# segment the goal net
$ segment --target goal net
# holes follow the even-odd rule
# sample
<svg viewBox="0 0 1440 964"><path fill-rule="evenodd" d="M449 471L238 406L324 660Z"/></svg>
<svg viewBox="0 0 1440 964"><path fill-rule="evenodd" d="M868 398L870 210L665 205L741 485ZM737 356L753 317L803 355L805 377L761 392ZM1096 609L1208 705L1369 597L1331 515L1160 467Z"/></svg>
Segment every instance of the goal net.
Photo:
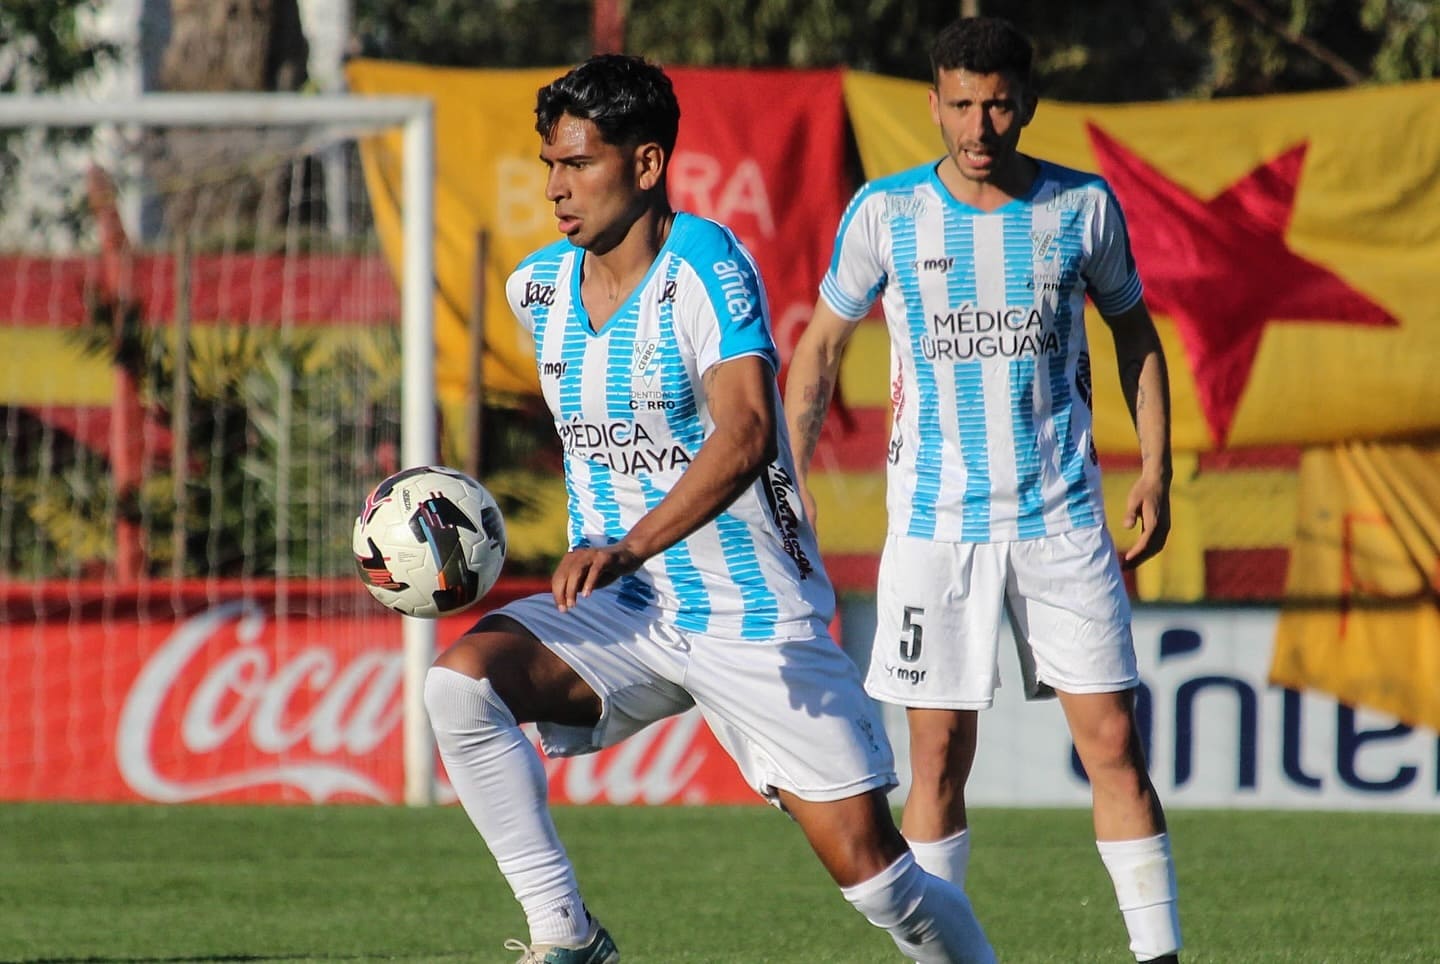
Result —
<svg viewBox="0 0 1440 964"><path fill-rule="evenodd" d="M0 196L0 594L0 743L7 759L0 797L428 800L434 759L415 684L433 646L435 626L381 612L359 585L350 551L350 525L365 493L385 474L435 459L431 299L431 115L427 102L409 99L278 95L161 95L102 105L49 98L0 98L0 145L21 172ZM356 145L379 135L403 142L404 252L389 260L378 245Z"/></svg>

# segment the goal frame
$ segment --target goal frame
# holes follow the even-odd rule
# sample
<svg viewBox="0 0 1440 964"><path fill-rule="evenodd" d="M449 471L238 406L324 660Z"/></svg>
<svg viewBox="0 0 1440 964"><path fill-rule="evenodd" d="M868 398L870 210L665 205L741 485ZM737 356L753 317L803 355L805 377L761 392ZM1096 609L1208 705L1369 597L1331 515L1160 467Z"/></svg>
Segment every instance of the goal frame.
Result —
<svg viewBox="0 0 1440 964"><path fill-rule="evenodd" d="M403 129L401 204L403 256L400 282L402 339L401 458L406 466L432 464L437 456L434 338L434 184L435 158L434 107L429 98L346 94L228 93L158 93L117 100L87 100L68 95L0 95L0 128L78 128L133 124L193 128L351 123ZM436 800L434 744L423 702L423 678L435 652L436 624L429 620L401 616L404 653L403 728L404 803L414 806L432 805Z"/></svg>

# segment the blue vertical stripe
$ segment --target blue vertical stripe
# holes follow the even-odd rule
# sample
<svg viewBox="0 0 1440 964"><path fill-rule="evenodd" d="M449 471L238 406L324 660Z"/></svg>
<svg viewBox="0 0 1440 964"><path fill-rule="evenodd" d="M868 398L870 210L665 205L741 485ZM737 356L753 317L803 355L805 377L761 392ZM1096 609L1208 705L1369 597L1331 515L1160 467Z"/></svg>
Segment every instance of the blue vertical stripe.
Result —
<svg viewBox="0 0 1440 964"><path fill-rule="evenodd" d="M698 416L694 390L675 331L675 303L673 299L660 304L658 313L659 343L656 354L660 365L658 376L664 396L674 406L666 410L667 423L676 440L693 459L704 440L704 428ZM666 572L670 577L678 607L677 626L687 630L703 633L709 629L712 613L712 603L709 592L699 571L692 563L689 539L671 545L663 554ZM677 258L667 259L665 277L661 284L676 281L682 262ZM645 482L647 506L653 509L663 496L646 477Z"/></svg>
<svg viewBox="0 0 1440 964"><path fill-rule="evenodd" d="M915 398L908 400L917 418L918 437L914 463L915 482L907 534L917 538L930 538L934 536L943 456L943 441L939 418L938 391L933 363L926 359L925 343L932 339L927 330L928 317L920 295L920 281L916 265L918 255L916 223L914 218L892 220L893 259L906 310L905 322L916 370Z"/></svg>
<svg viewBox="0 0 1440 964"><path fill-rule="evenodd" d="M664 396L671 404L665 415L669 429L691 458L697 454L704 441L704 427L698 416L698 408L692 383L675 330L675 303L673 299L664 302L659 306L658 319L660 342L657 348L657 354L660 364L659 376ZM676 282L682 262L678 259L669 259L664 282Z"/></svg>
<svg viewBox="0 0 1440 964"><path fill-rule="evenodd" d="M984 392L983 363L976 360L955 363L953 370L955 400L956 436L959 440L961 461L964 471L964 488L961 495L962 517L962 541L981 541L990 539L991 483L988 423ZM947 277L947 293L951 304L974 308L978 301L978 278L976 273L973 212L948 205L945 211L946 256L953 259L953 267Z"/></svg>
<svg viewBox="0 0 1440 964"><path fill-rule="evenodd" d="M966 469L965 486L962 496L962 523L961 542L989 541L990 536L991 503L988 449L988 434L983 418L961 417L958 429L962 463ZM956 406L958 412L984 413L983 363L976 361L957 363L954 370Z"/></svg>
<svg viewBox="0 0 1440 964"><path fill-rule="evenodd" d="M1014 448L1017 508L1017 531L1020 539L1046 535L1044 515L1042 467L1038 436L1035 425L1035 397L1036 361L1032 355L1009 362L1009 405ZM1014 206L1004 215L1003 226L1006 308L1022 310L1027 315L1036 303L1034 243L1032 239L1033 206ZM1018 340L1029 335L1038 337L1041 332L1024 327L1010 332L1002 327L1002 337Z"/></svg>
<svg viewBox="0 0 1440 964"><path fill-rule="evenodd" d="M775 596L766 583L748 526L741 520L727 513L723 513L714 521L728 570L742 598L745 610L740 631L741 637L747 639L761 639L771 636L778 617L778 606Z"/></svg>
<svg viewBox="0 0 1440 964"><path fill-rule="evenodd" d="M1015 443L1015 469L1017 484L1017 530L1019 538L1031 538L1045 535L1041 479L1041 462L1034 418L1034 399L1036 364L1034 358L1016 359L1009 364L1011 422Z"/></svg>
<svg viewBox="0 0 1440 964"><path fill-rule="evenodd" d="M627 300L618 312L605 324L603 333L595 336L605 340L605 383L606 415L609 420L634 422L634 413L630 407L632 371L638 322L638 303L632 298ZM603 473L595 476L594 492L604 524L604 535L608 542L620 541L629 530L621 516L610 468L605 466ZM634 573L621 578L617 585L617 598L620 603L634 610L644 610L654 599L654 589Z"/></svg>
<svg viewBox="0 0 1440 964"><path fill-rule="evenodd" d="M558 414L561 421L583 418L583 362L587 340L583 321L575 316L575 308L578 298L578 263L572 266L572 300L566 303L569 307L568 312L559 318L561 343L560 359L562 366L557 386ZM574 474L587 471L581 460L567 452L565 456L567 495L567 517L569 521L569 546L577 546L583 541L583 515L577 488L570 480ZM581 256L577 253L566 252L536 263L532 277L537 283L555 285L561 268L569 260L576 263ZM537 305L534 316L536 347L545 345L553 316L550 305Z"/></svg>
<svg viewBox="0 0 1440 964"><path fill-rule="evenodd" d="M1081 447L1073 429L1073 410L1076 388L1069 383L1071 341L1078 324L1083 339L1083 317L1076 318L1070 308L1069 293L1084 283L1077 270L1082 260L1087 205L1078 204L1063 211L1057 229L1055 242L1059 261L1064 267L1059 280L1061 295L1054 321L1060 350L1049 358L1049 380L1061 475L1066 484L1065 501L1071 524L1077 528L1099 523L1086 475L1085 463L1088 453Z"/></svg>

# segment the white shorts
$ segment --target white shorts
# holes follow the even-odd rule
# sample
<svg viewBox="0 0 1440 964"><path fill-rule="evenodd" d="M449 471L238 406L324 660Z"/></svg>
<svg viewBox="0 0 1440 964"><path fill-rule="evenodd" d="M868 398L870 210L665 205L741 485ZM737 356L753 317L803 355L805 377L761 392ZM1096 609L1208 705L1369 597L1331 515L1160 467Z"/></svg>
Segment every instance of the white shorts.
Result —
<svg viewBox="0 0 1440 964"><path fill-rule="evenodd" d="M604 708L594 728L539 723L542 749L550 756L579 755L613 745L654 722L697 706L716 738L735 761L746 780L761 796L778 805L776 789L784 789L809 802L842 799L876 788L889 789L897 784L894 760L877 708L865 695L856 664L826 635L771 641L744 641L681 631L669 623L619 605L609 588L580 599L569 612L560 613L548 592L518 600L494 611L516 620L572 667L599 694Z"/></svg>
<svg viewBox="0 0 1440 964"><path fill-rule="evenodd" d="M912 707L979 710L990 707L1000 683L998 657L1003 607L1009 614L1027 699L1046 698L1058 690L1071 693L1122 692L1140 682L1130 627L1131 611L1113 542L1105 525L1034 539L992 543L946 543L889 535L882 554L877 589L877 626L865 689L878 700Z"/></svg>

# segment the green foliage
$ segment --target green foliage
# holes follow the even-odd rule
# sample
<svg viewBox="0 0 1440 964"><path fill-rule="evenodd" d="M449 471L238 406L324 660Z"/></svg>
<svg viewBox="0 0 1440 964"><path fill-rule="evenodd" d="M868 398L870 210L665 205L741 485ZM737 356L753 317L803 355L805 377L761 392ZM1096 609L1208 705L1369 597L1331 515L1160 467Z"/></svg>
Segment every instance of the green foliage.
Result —
<svg viewBox="0 0 1440 964"><path fill-rule="evenodd" d="M100 563L113 552L113 498L105 482L107 469L100 457L84 447L59 441L37 420L24 414L20 408L5 409L7 445L0 447L0 470L7 482L4 500L0 500L0 531L6 551L0 563L11 576L22 578L39 573L71 577L94 574Z"/></svg>
<svg viewBox="0 0 1440 964"><path fill-rule="evenodd" d="M590 0L545 0L543 6L532 0L432 0L423 4L406 0L354 0L354 28L363 56L424 63L439 66L500 68L575 63L588 55L591 43L591 6Z"/></svg>
<svg viewBox="0 0 1440 964"><path fill-rule="evenodd" d="M186 427L187 477L177 499L175 480L169 469L151 468L139 492L139 513L151 575L170 574L176 551L184 552L184 576L339 575L351 570L348 522L357 508L356 480L378 480L383 472L376 458L384 443L399 438L393 401L398 395L401 356L398 330L385 328L364 332L335 348L314 329L290 336L275 328L223 323L191 331L186 379L191 402ZM57 438L12 410L10 418L25 429L6 451L5 478L16 480L8 517L5 566L18 578L34 578L97 571L114 552L115 506L105 461L80 445L56 444ZM168 421L177 385L174 347L168 329L140 324L137 309L100 302L92 305L91 323L72 335L86 352L113 360L135 376L143 405L157 418Z"/></svg>
<svg viewBox="0 0 1440 964"><path fill-rule="evenodd" d="M288 333L273 327L221 322L191 330L184 379L190 401L184 436L186 477L178 492L172 462L149 467L136 498L149 576L166 576L178 570L183 576L343 576L353 571L349 527L366 489L398 468L401 335L394 326L344 333L309 327ZM20 579L100 574L115 551L115 521L119 512L106 459L16 408L1 410L10 443L0 451L0 470L7 481L6 499L0 502L0 538L6 571ZM512 549L506 572L512 576L548 573L564 550L565 497L550 423L537 404L518 404L487 412L485 465L498 468L483 475L505 514ZM92 299L90 323L70 335L84 351L129 370L152 419L171 425L179 381L172 330L142 323L139 308Z"/></svg>
<svg viewBox="0 0 1440 964"><path fill-rule="evenodd" d="M1008 17L1035 40L1038 78L1045 96L1071 101L1114 102L1255 95L1331 88L1364 81L1389 83L1440 76L1440 4L1425 0L1141 0L1102 0L1065 4L1047 0L977 0L980 12ZM939 30L960 12L962 4L949 0L615 0L625 12L627 49L665 64L750 67L844 67L915 79L929 79L928 47ZM451 66L502 67L572 63L589 54L592 2L557 0L536 17L534 0L438 0L421 5L395 0L357 0L356 27L367 55Z"/></svg>
<svg viewBox="0 0 1440 964"><path fill-rule="evenodd" d="M82 15L94 13L101 5L100 0L8 0L0 6L0 93L32 93L61 88L94 72L96 68L116 54L115 46L84 36L80 24Z"/></svg>
<svg viewBox="0 0 1440 964"><path fill-rule="evenodd" d="M93 13L101 4L100 0L5 0L0 5L0 94L30 94L60 90L95 73L102 65L115 59L119 52L113 44L87 37L81 29L82 15ZM0 127L0 213L5 209L7 196L14 190L19 162L16 141L25 135L18 129ZM86 140L88 133L50 128L31 149L38 152L55 152L61 145Z"/></svg>
<svg viewBox="0 0 1440 964"><path fill-rule="evenodd" d="M980 0L980 12L1008 17L1036 41L1036 74L1044 96L1070 101L1117 102L1265 94L1331 88L1362 81L1393 82L1435 77L1440 56L1440 4L1420 0L1246 0L1097 0L1082 4L1058 4L1050 0ZM846 67L913 79L929 79L928 50L937 32L959 12L960 3L895 0L635 0L627 5L627 46L634 51L671 64L776 67Z"/></svg>
<svg viewBox="0 0 1440 964"><path fill-rule="evenodd" d="M1361 24L1368 30L1380 34L1381 40L1372 61L1373 76L1377 81L1392 82L1440 76L1440 4L1426 0L1366 0L1361 9Z"/></svg>

